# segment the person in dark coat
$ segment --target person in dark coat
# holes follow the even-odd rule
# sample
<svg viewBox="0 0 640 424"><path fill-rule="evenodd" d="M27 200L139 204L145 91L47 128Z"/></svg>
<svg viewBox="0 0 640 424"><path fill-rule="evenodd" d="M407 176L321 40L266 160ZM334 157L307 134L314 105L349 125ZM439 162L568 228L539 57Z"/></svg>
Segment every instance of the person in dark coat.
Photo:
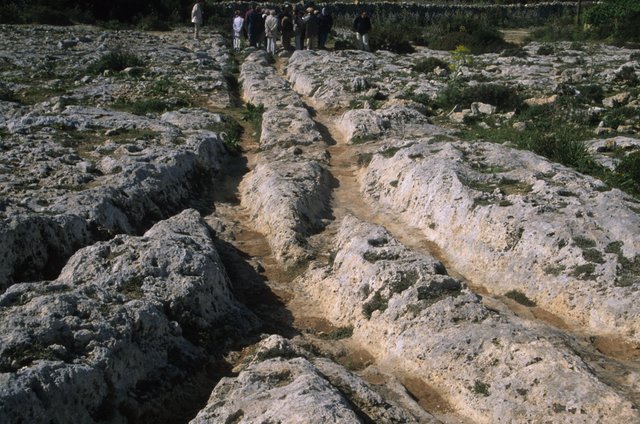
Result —
<svg viewBox="0 0 640 424"><path fill-rule="evenodd" d="M306 46L308 50L313 50L317 48L318 34L319 25L318 16L318 12L311 7L309 7L306 14L303 19L305 30L305 38Z"/></svg>
<svg viewBox="0 0 640 424"><path fill-rule="evenodd" d="M369 32L371 31L372 27L371 21L366 11L362 11L360 15L356 17L353 23L353 29L356 33L357 38L359 46L362 50L370 51L369 36Z"/></svg>
<svg viewBox="0 0 640 424"><path fill-rule="evenodd" d="M294 35L294 26L293 19L290 12L289 8L286 8L282 14L279 21L281 33L283 38L281 39L283 48L288 51L292 50L291 40Z"/></svg>
<svg viewBox="0 0 640 424"><path fill-rule="evenodd" d="M264 22L262 19L262 11L256 7L252 7L245 20L247 24L247 31L249 34L249 45L252 47L258 47L262 33L264 32Z"/></svg>
<svg viewBox="0 0 640 424"><path fill-rule="evenodd" d="M295 46L296 50L302 50L304 47L305 28L305 24L302 18L302 14L299 10L294 10L292 20L293 18L293 27L295 39Z"/></svg>
<svg viewBox="0 0 640 424"><path fill-rule="evenodd" d="M325 45L332 28L333 24L333 19L328 9L324 7L321 12L319 16L318 41L318 49L326 49Z"/></svg>

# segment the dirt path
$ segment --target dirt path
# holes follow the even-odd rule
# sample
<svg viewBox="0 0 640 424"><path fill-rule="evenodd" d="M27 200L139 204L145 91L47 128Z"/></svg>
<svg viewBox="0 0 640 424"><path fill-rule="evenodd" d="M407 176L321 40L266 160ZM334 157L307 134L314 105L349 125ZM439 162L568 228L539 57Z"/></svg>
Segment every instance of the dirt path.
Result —
<svg viewBox="0 0 640 424"><path fill-rule="evenodd" d="M425 410L446 423L466 423L432 386L416 377L399 374L393 364L375 364L371 355L348 339L332 340L326 336L337 330L316 309L313 300L300 295L292 284L297 272L286 272L275 259L264 236L252 230L247 214L239 204L238 187L244 175L252 169L257 159L258 143L254 129L244 123L245 131L241 144L244 155L234 159L222 182L224 188L221 195L216 196L216 214L233 223L233 238L230 242L241 255L254 263L265 285L265 292L257 293L252 305L270 329L288 337L298 336L316 350L355 371L386 395L419 417ZM311 237L310 242L319 265L327 264L334 249L334 239L343 217L350 213L362 220L382 225L402 243L414 250L435 256L444 263L451 275L464 279L448 264L438 246L426 240L413 229L401 224L394 216L365 202L360 192L358 180L360 168L357 162L358 154L366 152L368 146L347 144L336 127L337 116L313 109L311 99L302 97L328 146L330 157L329 171L337 182L332 194L331 207L334 220L321 232ZM629 369L640 373L639 352L632 346L624 346L614 341L588 338L577 329L571 329L558 318L539 308L529 308L502 297L492 297L468 280L469 287L483 297L484 304L492 309L512 312L521 317L546 327L548 332L557 332L566 341L569 348L581 356L593 369L598 378L626 394L636 405L640 405L640 394L634 391L635 383L629 380ZM283 61L277 61L276 67L283 75Z"/></svg>

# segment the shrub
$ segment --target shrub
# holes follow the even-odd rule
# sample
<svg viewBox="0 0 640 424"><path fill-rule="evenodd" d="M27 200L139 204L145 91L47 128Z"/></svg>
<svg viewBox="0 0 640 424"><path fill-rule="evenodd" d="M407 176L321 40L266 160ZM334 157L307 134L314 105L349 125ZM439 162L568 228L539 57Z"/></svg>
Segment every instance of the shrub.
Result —
<svg viewBox="0 0 640 424"><path fill-rule="evenodd" d="M456 105L467 108L474 102L478 102L487 103L496 106L498 111L509 111L518 109L522 107L522 99L515 89L505 86L497 84L481 84L474 86L462 86L461 84L453 83L443 89L439 94L434 103L438 107L445 109L449 109Z"/></svg>
<svg viewBox="0 0 640 424"><path fill-rule="evenodd" d="M212 125L206 128L217 133L218 133L220 138L221 138L226 149L233 155L241 153L242 150L240 144L243 128L238 122L229 117L225 116L221 122Z"/></svg>
<svg viewBox="0 0 640 424"><path fill-rule="evenodd" d="M185 100L180 98L168 100L152 98L150 99L143 99L131 102L117 102L113 104L114 108L127 111L137 115L145 115L151 113L162 113L166 111L188 106L190 104Z"/></svg>
<svg viewBox="0 0 640 424"><path fill-rule="evenodd" d="M144 61L131 52L118 48L106 53L95 62L90 65L87 70L90 73L95 74L99 74L107 70L116 71L121 71L129 67L144 66Z"/></svg>
<svg viewBox="0 0 640 424"><path fill-rule="evenodd" d="M413 53L415 50L411 43L410 33L407 31L398 30L397 25L381 25L383 26L378 26L371 36L371 45L373 50L387 50L396 53L404 54L405 53Z"/></svg>
<svg viewBox="0 0 640 424"><path fill-rule="evenodd" d="M514 300L520 304L528 307L532 307L536 306L536 302L530 299L523 293L519 291L515 290L510 290L504 294L504 296L513 300Z"/></svg>
<svg viewBox="0 0 640 424"><path fill-rule="evenodd" d="M171 29L170 25L165 21L160 19L156 13L143 17L138 23L138 28L145 31L170 31Z"/></svg>
<svg viewBox="0 0 640 424"><path fill-rule="evenodd" d="M626 106L611 109L603 116L602 120L605 126L609 128L616 128L620 125L624 125L626 121L631 119L636 120L639 114L640 114L638 110L634 108Z"/></svg>
<svg viewBox="0 0 640 424"><path fill-rule="evenodd" d="M636 152L630 154L622 159L620 163L616 166L615 175L617 179L617 186L621 186L632 192L640 193L640 152Z"/></svg>
<svg viewBox="0 0 640 424"><path fill-rule="evenodd" d="M419 61L413 66L413 71L424 73L428 73L432 72L435 68L439 67L443 69L449 69L449 64L438 58L434 57L429 57Z"/></svg>
<svg viewBox="0 0 640 424"><path fill-rule="evenodd" d="M467 20L463 25L453 28L451 26L445 27L445 30L434 36L428 44L429 48L437 50L445 50L450 51L461 45L467 46L472 54L478 54L495 52L496 53L516 46L505 41L502 34L497 29L479 21L475 21Z"/></svg>
<svg viewBox="0 0 640 424"><path fill-rule="evenodd" d="M0 84L0 100L4 101L13 102L18 102L19 100L14 91L2 84Z"/></svg>
<svg viewBox="0 0 640 424"><path fill-rule="evenodd" d="M339 340L351 337L353 334L353 327L338 327L338 328L323 336L321 336L321 338L329 340Z"/></svg>
<svg viewBox="0 0 640 424"><path fill-rule="evenodd" d="M10 3L4 5L0 5L0 23L11 24L19 24L24 23L26 19L24 13L23 9L18 7L16 4Z"/></svg>
<svg viewBox="0 0 640 424"><path fill-rule="evenodd" d="M589 24L591 33L598 38L609 39L616 41L640 41L640 27L638 23L640 20L640 3L636 0L603 0L590 8L584 13L585 22Z"/></svg>
<svg viewBox="0 0 640 424"><path fill-rule="evenodd" d="M262 122L262 116L265 110L264 104L254 105L250 103L246 103L246 109L242 113L242 120L250 122L254 125L255 130L258 132L261 130Z"/></svg>
<svg viewBox="0 0 640 424"><path fill-rule="evenodd" d="M539 47L536 53L536 54L541 55L550 55L554 54L554 50L553 46L548 44L544 44Z"/></svg>
<svg viewBox="0 0 640 424"><path fill-rule="evenodd" d="M531 32L529 38L535 40L546 42L569 41L575 41L582 40L584 36L580 29L575 24L575 16L572 14L565 14L561 16L549 19L545 25L538 28Z"/></svg>
<svg viewBox="0 0 640 424"><path fill-rule="evenodd" d="M64 11L47 6L34 6L30 11L30 21L34 23L52 25L68 26L73 24L69 18L68 14Z"/></svg>
<svg viewBox="0 0 640 424"><path fill-rule="evenodd" d="M576 87L580 94L582 96L586 103L601 103L604 97L604 91L601 85L594 84L588 85L583 85Z"/></svg>

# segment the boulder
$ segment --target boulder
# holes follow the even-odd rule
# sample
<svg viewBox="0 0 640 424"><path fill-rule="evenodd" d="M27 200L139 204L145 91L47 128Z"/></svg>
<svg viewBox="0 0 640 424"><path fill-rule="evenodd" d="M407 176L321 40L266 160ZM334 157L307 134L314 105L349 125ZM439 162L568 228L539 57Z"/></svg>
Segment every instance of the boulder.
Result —
<svg viewBox="0 0 640 424"><path fill-rule="evenodd" d="M184 401L180 391L197 395L197 377L212 359L205 345L222 349L227 343L225 332L239 336L256 327L257 319L236 300L208 229L195 209L186 211L154 226L141 237L122 236L79 250L69 261L58 278L54 281L14 284L0 298L0 326L2 333L0 348L0 422L96 422L106 420L117 423L156 418L179 417L195 406Z"/></svg>

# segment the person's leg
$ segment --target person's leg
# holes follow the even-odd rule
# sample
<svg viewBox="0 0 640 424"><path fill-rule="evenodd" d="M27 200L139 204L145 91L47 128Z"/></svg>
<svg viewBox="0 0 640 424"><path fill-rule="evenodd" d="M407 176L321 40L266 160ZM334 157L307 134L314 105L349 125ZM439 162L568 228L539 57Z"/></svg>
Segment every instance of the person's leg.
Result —
<svg viewBox="0 0 640 424"><path fill-rule="evenodd" d="M194 39L199 39L200 25L197 23L195 23L194 26Z"/></svg>
<svg viewBox="0 0 640 424"><path fill-rule="evenodd" d="M368 33L362 35L362 43L365 51L370 51L369 39L369 35Z"/></svg>
<svg viewBox="0 0 640 424"><path fill-rule="evenodd" d="M363 38L362 34L356 32L357 46L357 48L362 50L364 49L363 42Z"/></svg>
<svg viewBox="0 0 640 424"><path fill-rule="evenodd" d="M318 48L320 49L324 49L328 37L328 33L323 33L325 32L318 34Z"/></svg>

